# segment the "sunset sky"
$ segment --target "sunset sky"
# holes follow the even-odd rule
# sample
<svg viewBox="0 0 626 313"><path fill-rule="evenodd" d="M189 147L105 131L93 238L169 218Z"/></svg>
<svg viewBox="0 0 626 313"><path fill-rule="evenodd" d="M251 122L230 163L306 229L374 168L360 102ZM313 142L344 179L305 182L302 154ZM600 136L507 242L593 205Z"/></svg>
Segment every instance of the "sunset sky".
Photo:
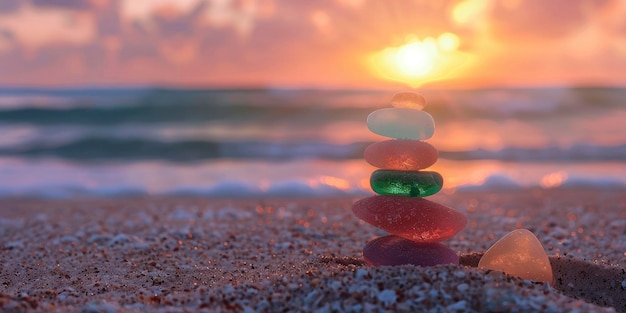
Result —
<svg viewBox="0 0 626 313"><path fill-rule="evenodd" d="M312 87L331 88L360 87L423 86L464 88L498 86L626 85L626 1L622 0L402 0L319 0L313 1L273 0L1 0L0 5L0 86L103 86L152 85L206 87Z"/></svg>

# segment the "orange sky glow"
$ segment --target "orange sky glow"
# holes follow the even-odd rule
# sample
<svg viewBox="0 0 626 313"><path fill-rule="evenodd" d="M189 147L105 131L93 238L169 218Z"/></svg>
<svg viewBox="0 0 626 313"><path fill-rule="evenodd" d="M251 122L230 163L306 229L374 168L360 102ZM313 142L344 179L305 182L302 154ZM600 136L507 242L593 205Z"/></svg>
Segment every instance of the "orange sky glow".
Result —
<svg viewBox="0 0 626 313"><path fill-rule="evenodd" d="M310 1L264 0L15 0L0 2L0 86L89 86L162 85L204 87L273 87L340 88L439 87L464 88L498 86L626 85L626 0L444 0L440 1L414 0L330 0Z"/></svg>

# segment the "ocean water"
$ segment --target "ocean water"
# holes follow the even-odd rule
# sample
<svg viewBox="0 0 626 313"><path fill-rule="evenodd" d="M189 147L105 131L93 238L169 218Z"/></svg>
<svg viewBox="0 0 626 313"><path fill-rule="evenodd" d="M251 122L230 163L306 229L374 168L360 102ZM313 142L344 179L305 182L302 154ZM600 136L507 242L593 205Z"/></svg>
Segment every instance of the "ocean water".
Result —
<svg viewBox="0 0 626 313"><path fill-rule="evenodd" d="M368 132L365 119L372 111L389 106L389 99L397 90L210 90L143 88L112 89L0 89L0 196L74 197L81 196L187 195L225 197L370 195L369 175L374 169L361 158L367 144L386 138ZM426 109L436 121L435 136L428 141L440 150L440 160L431 168L444 175L446 191L532 187L553 188L568 186L585 186L593 188L618 188L626 186L626 88L551 88L537 89L421 90L430 103Z"/></svg>

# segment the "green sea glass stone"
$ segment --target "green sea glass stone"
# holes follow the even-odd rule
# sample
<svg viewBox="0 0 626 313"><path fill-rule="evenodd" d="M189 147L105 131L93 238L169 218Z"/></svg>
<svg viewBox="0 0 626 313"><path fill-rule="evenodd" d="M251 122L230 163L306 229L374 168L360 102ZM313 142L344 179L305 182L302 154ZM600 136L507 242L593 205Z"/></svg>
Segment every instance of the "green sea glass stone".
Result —
<svg viewBox="0 0 626 313"><path fill-rule="evenodd" d="M375 170L370 177L370 185L374 192L383 195L392 195L412 197L425 197L435 194L440 191L443 185L443 178L439 173L431 171L408 171L386 170Z"/></svg>

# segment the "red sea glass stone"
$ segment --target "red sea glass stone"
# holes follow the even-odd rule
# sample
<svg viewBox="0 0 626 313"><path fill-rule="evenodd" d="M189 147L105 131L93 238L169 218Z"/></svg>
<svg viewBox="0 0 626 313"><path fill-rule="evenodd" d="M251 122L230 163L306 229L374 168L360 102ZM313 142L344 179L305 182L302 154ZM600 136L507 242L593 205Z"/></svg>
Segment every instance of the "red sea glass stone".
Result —
<svg viewBox="0 0 626 313"><path fill-rule="evenodd" d="M385 141L377 142L370 145L364 150L364 157L367 162L373 166L378 168L395 170L414 171L426 168L434 164L438 158L438 152L436 148L426 142L417 140L387 140Z"/></svg>
<svg viewBox="0 0 626 313"><path fill-rule="evenodd" d="M452 250L448 247L440 243L419 243L393 235L381 237L368 242L363 249L363 255L365 263L371 266L393 266L409 264L420 266L432 266L444 264L459 264L459 256Z"/></svg>
<svg viewBox="0 0 626 313"><path fill-rule="evenodd" d="M353 204L352 211L360 219L374 226L382 229L392 234L417 242L437 242L446 240L452 237L466 226L467 220L465 215L449 207L421 198L386 195L376 195L359 200Z"/></svg>

